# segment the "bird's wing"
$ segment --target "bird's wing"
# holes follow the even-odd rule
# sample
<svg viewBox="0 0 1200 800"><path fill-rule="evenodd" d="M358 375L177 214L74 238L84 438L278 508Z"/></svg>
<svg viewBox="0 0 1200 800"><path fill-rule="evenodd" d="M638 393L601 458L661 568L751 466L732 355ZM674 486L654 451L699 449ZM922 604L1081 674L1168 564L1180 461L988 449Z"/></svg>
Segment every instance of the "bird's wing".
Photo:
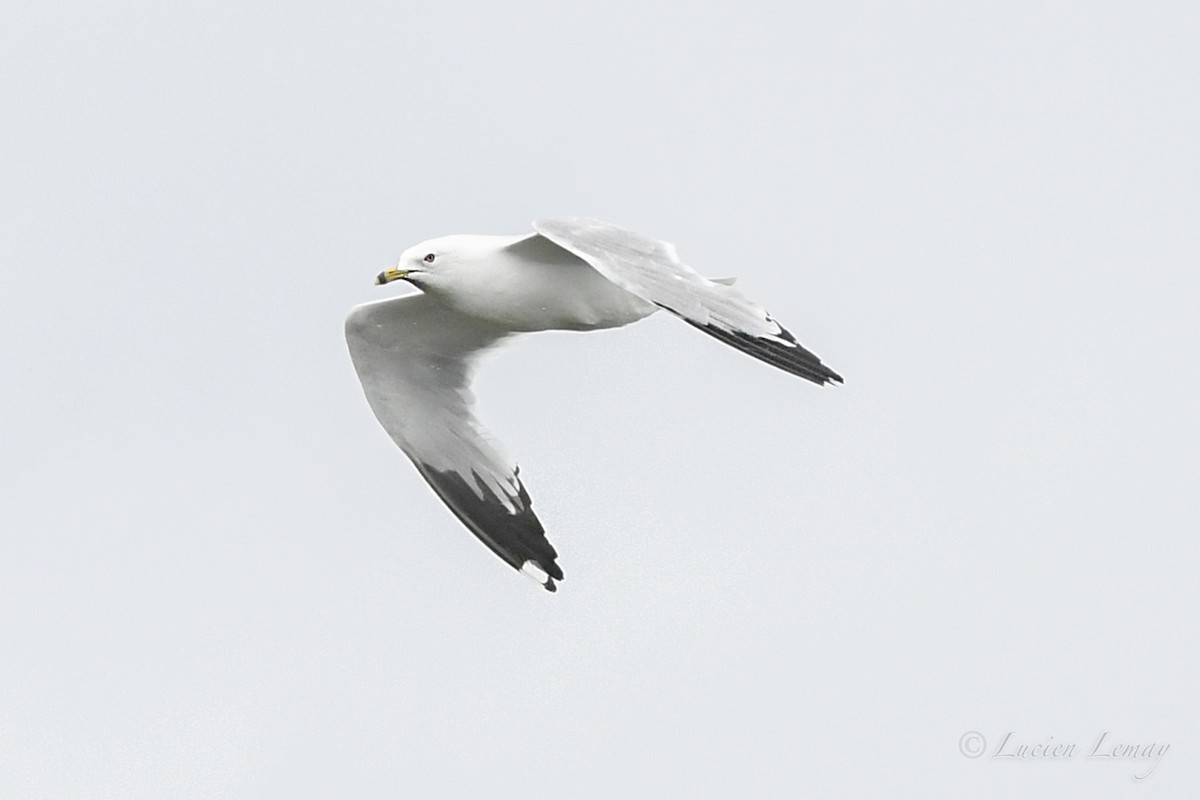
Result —
<svg viewBox="0 0 1200 800"><path fill-rule="evenodd" d="M838 374L823 364L817 356L799 344L791 333L777 322L761 307L724 282L711 280L700 275L680 260L673 245L645 237L601 221L579 218L566 219L539 219L532 224L537 233L579 257L611 281L627 291L676 315L695 327L722 341L767 363L818 384L843 381Z"/></svg>
<svg viewBox="0 0 1200 800"><path fill-rule="evenodd" d="M503 339L507 332L456 312L421 294L355 306L346 320L346 336L351 357L367 399L378 420L444 502L483 543L513 567L532 576L553 592L555 579L563 579L556 552L531 508L530 498L518 476L517 469L472 414L474 398L469 386L477 356Z"/></svg>

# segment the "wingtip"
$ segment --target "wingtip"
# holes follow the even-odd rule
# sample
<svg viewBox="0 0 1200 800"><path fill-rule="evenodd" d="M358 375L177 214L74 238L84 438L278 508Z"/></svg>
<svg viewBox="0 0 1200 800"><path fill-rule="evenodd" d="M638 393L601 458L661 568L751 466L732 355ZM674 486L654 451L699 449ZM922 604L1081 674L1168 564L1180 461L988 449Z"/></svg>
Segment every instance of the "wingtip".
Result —
<svg viewBox="0 0 1200 800"><path fill-rule="evenodd" d="M555 575L551 574L538 563L532 560L527 560L522 565L519 571L537 583L543 586L545 590L552 593L557 591L557 586L555 582L555 578L562 579L561 570L557 570L557 565L555 565Z"/></svg>

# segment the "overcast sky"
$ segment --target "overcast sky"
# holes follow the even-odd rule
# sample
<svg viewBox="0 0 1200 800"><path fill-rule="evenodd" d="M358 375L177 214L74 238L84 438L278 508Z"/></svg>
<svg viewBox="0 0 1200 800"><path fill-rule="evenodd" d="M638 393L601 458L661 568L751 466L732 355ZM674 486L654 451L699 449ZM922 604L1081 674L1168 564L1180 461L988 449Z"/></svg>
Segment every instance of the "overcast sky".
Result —
<svg viewBox="0 0 1200 800"><path fill-rule="evenodd" d="M0 797L179 798L470 796L767 796L1178 797L1200 785L1200 650L1196 647L1200 245L1200 14L1191 3L673 3L217 3L14 3L0 32L0 260L3 264L0 408ZM847 380L824 390L756 362L667 317L604 334L536 334L489 361L477 385L482 418L516 457L567 577L552 596L493 558L442 506L372 418L349 362L340 326L352 305L406 291L370 284L411 243L449 233L521 233L535 216L593 215L672 242L701 273L740 276L740 284ZM1148 779L1134 780L1155 762L1085 757L1105 731L1108 744L1170 744ZM993 758L1008 731L1016 743L1075 743L1075 758ZM963 734L986 739L983 758L963 757Z"/></svg>

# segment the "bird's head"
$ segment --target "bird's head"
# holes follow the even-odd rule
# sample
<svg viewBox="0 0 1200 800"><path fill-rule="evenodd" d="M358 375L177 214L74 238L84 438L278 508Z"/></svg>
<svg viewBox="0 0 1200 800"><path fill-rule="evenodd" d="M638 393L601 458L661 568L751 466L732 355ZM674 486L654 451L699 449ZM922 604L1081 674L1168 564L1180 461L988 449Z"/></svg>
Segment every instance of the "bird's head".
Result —
<svg viewBox="0 0 1200 800"><path fill-rule="evenodd" d="M376 286L395 281L407 281L419 286L435 276L446 271L455 259L455 251L449 236L442 239L431 239L412 246L402 253L395 266L376 275Z"/></svg>
<svg viewBox="0 0 1200 800"><path fill-rule="evenodd" d="M405 250L394 267L379 273L374 282L379 286L398 280L405 280L423 289L450 288L448 284L454 280L454 275L472 262L478 254L472 240L480 237L458 236L447 236L422 242Z"/></svg>

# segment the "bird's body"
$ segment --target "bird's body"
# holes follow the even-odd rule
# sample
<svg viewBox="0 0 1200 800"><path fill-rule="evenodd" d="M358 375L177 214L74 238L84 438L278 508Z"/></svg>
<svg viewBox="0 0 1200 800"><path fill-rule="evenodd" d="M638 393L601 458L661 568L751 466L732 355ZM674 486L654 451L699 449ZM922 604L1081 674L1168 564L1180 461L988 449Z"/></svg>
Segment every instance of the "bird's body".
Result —
<svg viewBox="0 0 1200 800"><path fill-rule="evenodd" d="M492 322L514 333L554 330L593 330L623 326L656 312L659 308L618 287L577 256L538 235L517 236L457 235L428 241L417 248L454 254L453 261L443 268L447 284L437 281L413 281L450 308L477 319ZM471 291L461 291L469 284Z"/></svg>
<svg viewBox="0 0 1200 800"><path fill-rule="evenodd" d="M401 279L414 283L423 293L357 306L346 320L346 333L351 355L368 400L379 421L459 519L498 556L552 590L563 575L514 464L474 417L470 381L478 355L513 335L548 330L584 331L624 326L664 309L720 340L770 364L819 384L842 380L769 315L724 282L703 278L681 262L672 246L598 221L573 219L536 221L535 233L518 236L453 236L430 240L405 251L397 267L379 274L379 284Z"/></svg>

